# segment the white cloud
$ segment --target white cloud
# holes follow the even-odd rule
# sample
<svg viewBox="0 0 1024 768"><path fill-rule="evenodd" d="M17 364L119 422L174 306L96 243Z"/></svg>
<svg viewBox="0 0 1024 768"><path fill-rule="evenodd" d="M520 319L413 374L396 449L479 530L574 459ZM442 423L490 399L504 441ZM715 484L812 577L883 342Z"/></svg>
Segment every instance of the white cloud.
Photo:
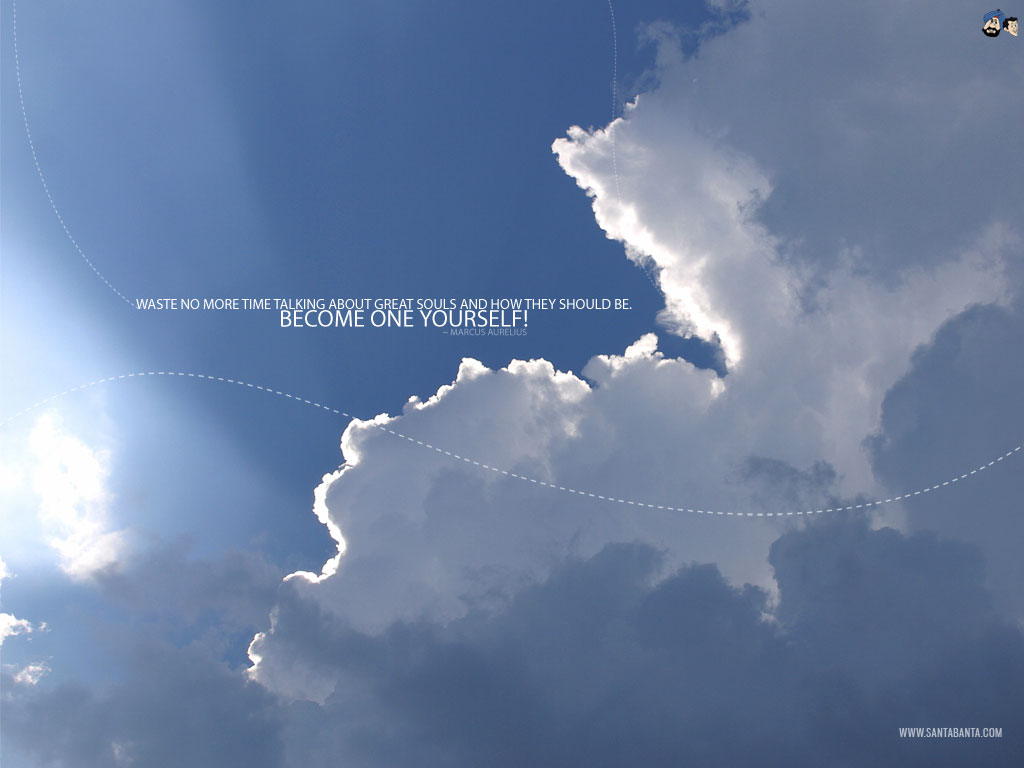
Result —
<svg viewBox="0 0 1024 768"><path fill-rule="evenodd" d="M49 665L44 662L27 664L15 674L13 679L15 683L21 685L34 686L47 674L51 671Z"/></svg>
<svg viewBox="0 0 1024 768"><path fill-rule="evenodd" d="M31 633L33 628L30 622L18 618L12 614L6 613L0 613L0 645L2 645L5 639L12 636ZM12 576L4 560L0 556L0 588L2 588L2 582Z"/></svg>
<svg viewBox="0 0 1024 768"><path fill-rule="evenodd" d="M110 452L93 448L65 429L57 412L49 411L38 417L29 437L29 452L32 461L31 474L32 487L38 498L39 521L47 542L59 555L61 567L72 578L84 578L97 571L115 564L126 546L125 531L112 530L109 512L111 497L107 485L110 469Z"/></svg>
<svg viewBox="0 0 1024 768"><path fill-rule="evenodd" d="M731 372L724 379L658 353L653 336L644 336L622 354L596 356L579 376L561 372L545 360L515 361L499 371L465 359L455 381L424 402L414 399L399 416L351 422L341 442L350 466L326 478L318 491L317 517L328 519L340 553L320 574L291 579L294 590L314 600L327 615L374 633L398 619L452 620L476 606L491 606L524 584L541 578L566 554L589 557L611 541L643 541L667 552L666 568L691 560L715 561L731 580L773 585L765 554L783 524L667 512L554 491L473 466L382 433L380 424L494 467L596 494L677 507L772 512L829 506L829 498L883 494L861 442L878 427L883 395L908 369L911 354L941 323L975 303L1008 301L1006 266L1017 246L1017 233L994 217L965 222L957 240L891 257L902 230L931 215L917 198L892 196L879 208L894 161L888 154L856 153L858 168L837 167L836 149L854 152L864 122L858 117L843 129L788 94L790 82L812 76L808 94L816 95L820 76L839 110L848 99L869 109L863 74L892 67L872 59L848 74L845 47L813 47L812 62L803 43L821 36L798 20L810 4L795 2L752 12L752 21L705 45L700 56L684 61L670 35L660 34L659 87L639 97L609 129L573 129L554 145L559 163L591 195L597 224L624 245L629 258L656 262L666 301L663 324L674 331L720 340ZM275 642L289 616L277 613L270 628L253 639L253 676L286 695L323 700L338 682ZM897 124L908 115L889 115L893 103L909 105L914 121L935 108L886 90L879 119ZM771 213L776 200L816 198L810 217ZM766 78L784 103L756 137L750 127L770 105ZM971 190L953 188L941 199L955 213L970 202ZM896 132L905 149L893 157L916 168L915 137ZM878 46L889 22L878 28L860 22L852 29ZM957 133L945 151L972 151L974 140ZM850 198L835 202L836 189L867 174L872 184L850 183ZM822 252L813 258L801 250L800 232ZM862 207L868 216L851 229L849 207ZM843 210L829 228L829 199ZM617 181L612 171L611 130L616 138ZM717 80L710 94L692 82ZM956 86L936 86L943 95L955 95ZM890 8L877 6L878 17L888 19ZM791 158L793 141L803 153Z"/></svg>
<svg viewBox="0 0 1024 768"><path fill-rule="evenodd" d="M8 613L0 613L0 644L1 646L6 638L23 634L28 634L32 632L33 628L30 622L26 620L20 619L13 615Z"/></svg>

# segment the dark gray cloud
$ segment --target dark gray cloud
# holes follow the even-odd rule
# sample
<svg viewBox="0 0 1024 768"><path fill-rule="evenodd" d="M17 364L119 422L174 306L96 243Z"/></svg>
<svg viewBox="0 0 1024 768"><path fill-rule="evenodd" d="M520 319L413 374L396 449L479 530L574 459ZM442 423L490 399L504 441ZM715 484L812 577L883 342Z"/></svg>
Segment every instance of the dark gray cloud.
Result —
<svg viewBox="0 0 1024 768"><path fill-rule="evenodd" d="M261 554L238 550L224 552L212 557L197 557L192 554L190 541L184 538L173 541L156 541L151 548L139 553L120 570L97 575L97 584L109 598L138 617L137 621L166 629L206 629L206 640L226 636L263 625L276 597L283 573Z"/></svg>
<svg viewBox="0 0 1024 768"><path fill-rule="evenodd" d="M15 682L16 669L3 669L3 762L5 766L148 766L278 766L283 753L276 698L245 677L245 645L275 603L282 573L258 554L236 551L205 557L194 557L185 541L156 542L151 549L139 552L119 570L102 572L94 578L98 592L89 612L73 611L50 617L51 629L65 652L48 664L54 670L33 685ZM81 680L70 672L68 648L88 647L84 658L106 662Z"/></svg>
<svg viewBox="0 0 1024 768"><path fill-rule="evenodd" d="M812 509L823 504L828 507L842 506L835 494L837 475L835 468L830 463L822 461L815 462L806 470L800 470L784 461L764 456L749 456L736 473L735 482L748 487L751 501L757 508L783 514L787 511Z"/></svg>
<svg viewBox="0 0 1024 768"><path fill-rule="evenodd" d="M611 545L587 561L567 561L544 583L523 590L498 614L474 613L447 626L400 623L375 638L355 632L295 595L281 603L274 638L291 652L343 672L340 684L323 708L308 703L291 706L288 725L289 765L320 765L328 753L355 765L852 765L963 765L965 760L993 765L1013 765L1024 743L1014 727L1024 709L1024 636L991 608L981 554L973 547L923 534L907 537L891 529L871 530L863 518L836 519L783 535L771 549L781 597L773 612L762 589L729 587L713 565L691 565L656 583L661 556L645 545ZM899 726L1004 727L999 741L899 740Z"/></svg>
<svg viewBox="0 0 1024 768"><path fill-rule="evenodd" d="M5 675L4 729L5 755L24 761L23 765L109 768L122 765L158 768L188 766L249 766L261 768L280 765L282 750L273 698L258 685L247 683L241 673L231 671L202 654L161 643L135 644L124 670L125 680L103 691L75 683L67 683L50 688L42 684L26 691Z"/></svg>
<svg viewBox="0 0 1024 768"><path fill-rule="evenodd" d="M919 488L958 475L1024 443L1024 410L1019 405L1024 386L1024 362L1019 354L1024 345L1024 318L1019 305L1008 310L990 306L976 307L942 326L931 343L917 351L910 372L886 394L880 432L869 441L875 473L893 488ZM908 504L910 525L977 544L983 549L990 566L990 584L1001 603L1024 616L1024 562L1020 557L1020 543L1024 534L1024 518L1020 513L1022 451L949 490Z"/></svg>
<svg viewBox="0 0 1024 768"><path fill-rule="evenodd" d="M611 544L589 559L564 559L544 582L524 588L499 609L480 609L448 624L397 622L377 636L358 632L287 583L278 596L273 635L276 655L303 659L302 669L328 672L340 682L324 705L282 701L231 668L202 643L177 648L137 632L125 637L121 681L101 689L78 684L18 686L7 675L4 716L5 756L24 766L297 766L628 765L1014 765L1024 745L1016 726L1024 709L1024 635L993 608L979 548L924 532L908 536L891 529L872 530L863 517L836 516L781 535L769 555L780 590L777 605L762 588L729 586L713 564L691 564L664 577L664 555L644 544ZM898 727L1003 727L1000 740L899 739ZM223 594L236 594L240 585L223 585Z"/></svg>

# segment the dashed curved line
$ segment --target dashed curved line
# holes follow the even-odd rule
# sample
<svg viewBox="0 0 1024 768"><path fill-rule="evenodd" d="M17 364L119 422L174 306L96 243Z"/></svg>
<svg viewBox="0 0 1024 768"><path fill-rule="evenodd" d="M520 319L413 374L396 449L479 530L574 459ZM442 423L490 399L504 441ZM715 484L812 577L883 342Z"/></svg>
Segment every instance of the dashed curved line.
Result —
<svg viewBox="0 0 1024 768"><path fill-rule="evenodd" d="M782 512L740 512L707 510L646 503L593 493L554 484L491 466L448 451L381 425L373 424L377 429L460 461L500 474L567 493L610 502L666 511L683 512L704 515L738 517L773 517L810 515L870 508L903 500L946 487L968 478L1019 452L1024 445L1020 445L1004 454L970 471L935 485L882 500L832 508ZM176 376L218 381L254 389L296 400L317 408L352 419L359 418L344 411L284 392L230 378L193 373L166 371L149 371L132 373L98 379L55 394L35 403L0 422L0 428L31 411L68 394L105 383L147 376ZM27 139L37 173L51 207L68 239L81 257L101 281L129 306L133 306L130 300L107 280L83 251L70 231L54 201L41 168L31 134L24 99L17 39L16 0L12 1L12 32L19 102ZM617 74L617 27L612 0L607 0L612 25L613 45L612 123L618 118ZM617 203L620 193L614 128L610 128L613 170ZM660 290L643 263L641 267L653 286Z"/></svg>
<svg viewBox="0 0 1024 768"><path fill-rule="evenodd" d="M877 507L911 498L944 488L971 477L1020 452L1024 443L974 469L939 483L885 499L842 506L797 511L775 512L735 512L656 504L603 495L569 487L519 474L466 457L379 424L373 423L328 405L272 388L235 379L198 373L174 371L146 371L101 378L49 396L0 421L0 429L28 413L69 394L103 384L136 378L161 376L193 378L236 385L291 399L333 414L362 421L386 433L437 453L491 472L566 493L603 501L661 511L680 512L709 516L738 517L742 518L807 516Z"/></svg>
<svg viewBox="0 0 1024 768"><path fill-rule="evenodd" d="M41 167L31 133L24 100L22 81L20 73L20 61L17 36L17 1L12 2L12 33L18 95L25 131L35 168L50 205L68 239L81 257L99 279L120 298L130 306L134 306L130 300L108 281L83 251L70 231L53 199Z"/></svg>

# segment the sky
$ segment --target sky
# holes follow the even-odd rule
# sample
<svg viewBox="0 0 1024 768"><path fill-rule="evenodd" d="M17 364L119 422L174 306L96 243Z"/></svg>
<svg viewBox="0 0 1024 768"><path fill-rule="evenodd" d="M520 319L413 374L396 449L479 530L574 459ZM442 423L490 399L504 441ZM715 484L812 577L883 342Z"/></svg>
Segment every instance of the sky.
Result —
<svg viewBox="0 0 1024 768"><path fill-rule="evenodd" d="M299 4L3 1L0 71L0 762L3 766L786 765L1018 765L1024 750L1024 522L1019 513L1023 432L1022 159L1013 149L1024 108L1011 85L1024 75L1024 40L980 34L985 7L948 2L864 3L827 9L803 0L678 2L303 2ZM452 335L434 327L284 328L276 311L145 310L137 298L609 298L628 310L532 310L516 335ZM960 729L909 738L901 728Z"/></svg>

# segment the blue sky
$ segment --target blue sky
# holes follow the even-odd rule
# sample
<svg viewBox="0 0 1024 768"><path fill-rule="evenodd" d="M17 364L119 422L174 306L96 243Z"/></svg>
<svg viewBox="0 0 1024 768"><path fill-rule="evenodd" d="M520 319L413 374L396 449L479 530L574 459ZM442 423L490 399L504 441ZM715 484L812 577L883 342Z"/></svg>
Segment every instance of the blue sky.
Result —
<svg viewBox="0 0 1024 768"><path fill-rule="evenodd" d="M631 311L533 314L525 337L453 337L422 329L280 329L271 313L137 312L101 282L68 239L42 188L25 133L14 64L13 3L3 9L0 342L3 417L69 387L131 371L194 371L273 387L378 423L355 421L285 399L218 382L156 376L86 388L4 426L3 611L23 629L3 642L3 761L11 766L140 764L374 765L593 764L780 763L1009 764L1020 751L1021 686L995 689L985 669L1020 682L1019 454L1020 313L1020 161L1011 151L981 162L979 147L1013 147L1021 101L986 84L1022 74L1015 38L978 35L981 14L954 4L834 9L835 30L824 35L811 4L628 2L612 6L600 1L482 3L81 4L44 0L16 6L21 88L38 162L63 221L91 263L125 296L625 297ZM854 506L940 483L1010 451L999 467L931 497L807 519L786 512ZM915 744L892 738L901 725L1003 726L1003 739ZM378 425L556 488L539 488L396 439ZM769 515L753 521L664 510L665 505ZM602 503L559 486L648 504Z"/></svg>
<svg viewBox="0 0 1024 768"><path fill-rule="evenodd" d="M20 109L6 110L4 164L9 333L34 328L30 351L18 337L6 343L9 398L15 405L124 370L177 369L232 376L285 389L363 416L396 409L413 393L426 396L449 378L464 355L498 367L514 357L545 357L576 371L610 339L620 348L651 328L660 300L652 285L593 224L587 201L550 158L550 141L572 123L599 124L611 117L612 29L608 8L567 7L551 19L541 4L522 6L514 16L474 6L383 8L370 3L341 10L311 6L302 12L177 6L155 15L131 4L87 10L59 4L20 7L19 29L25 96L40 161L63 217L86 254L125 296L626 296L636 309L627 314L579 313L537 320L529 339L477 340L416 331L348 333L280 330L270 317L132 313L97 280L66 239L48 204L23 140ZM147 423L163 434L188 413L205 422L209 454L224 455L224 440L272 486L273 500L261 515L276 537L297 535L290 524L277 528L281 503L308 508L311 485L336 464L338 420L207 387L148 382L117 396L148 410L155 397L166 398L154 411L127 414L116 423ZM638 19L620 9L622 78L641 71L644 57L628 34ZM578 20L586 21L586 35L574 46L555 45ZM317 553L321 529L312 524L300 542ZM709 352L681 339L678 347L710 365ZM266 56L251 53L274 48L274 38L296 41ZM168 509L171 526L195 530ZM151 433L124 455L143 452ZM22 367L28 359L38 363L28 377ZM207 478L200 493L219 493ZM55 360L76 357L65 370Z"/></svg>

